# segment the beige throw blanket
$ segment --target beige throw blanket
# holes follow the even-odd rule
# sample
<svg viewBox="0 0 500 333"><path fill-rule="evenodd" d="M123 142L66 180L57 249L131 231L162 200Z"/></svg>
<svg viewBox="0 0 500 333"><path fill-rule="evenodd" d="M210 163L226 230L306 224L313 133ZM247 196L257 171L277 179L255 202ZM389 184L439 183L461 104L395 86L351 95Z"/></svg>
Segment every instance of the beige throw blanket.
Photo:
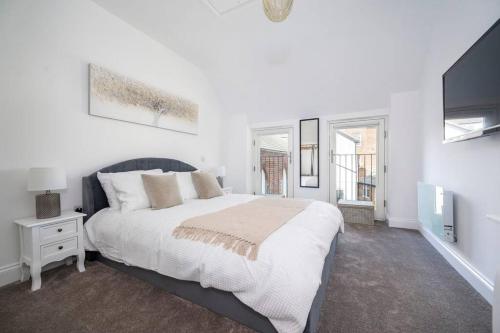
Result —
<svg viewBox="0 0 500 333"><path fill-rule="evenodd" d="M230 250L251 260L256 260L259 248L262 243L268 236L306 208L311 202L310 200L288 199L262 198L228 208L212 213L191 218L185 221L173 231L173 236L176 238L193 240L215 245L223 245L225 249Z"/></svg>

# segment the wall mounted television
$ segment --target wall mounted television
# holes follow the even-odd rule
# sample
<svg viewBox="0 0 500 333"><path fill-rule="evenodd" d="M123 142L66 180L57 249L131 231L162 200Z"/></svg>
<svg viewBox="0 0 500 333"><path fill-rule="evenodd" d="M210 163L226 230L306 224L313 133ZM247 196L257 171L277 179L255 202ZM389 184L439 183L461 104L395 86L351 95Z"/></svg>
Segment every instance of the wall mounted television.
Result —
<svg viewBox="0 0 500 333"><path fill-rule="evenodd" d="M442 76L443 87L444 131L444 143L466 140L500 132L500 19Z"/></svg>

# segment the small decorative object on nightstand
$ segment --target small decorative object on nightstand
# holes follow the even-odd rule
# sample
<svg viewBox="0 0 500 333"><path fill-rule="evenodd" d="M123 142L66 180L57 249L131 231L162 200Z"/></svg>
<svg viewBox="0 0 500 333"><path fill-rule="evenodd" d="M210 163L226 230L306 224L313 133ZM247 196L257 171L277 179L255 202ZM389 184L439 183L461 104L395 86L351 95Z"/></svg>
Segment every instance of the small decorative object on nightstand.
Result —
<svg viewBox="0 0 500 333"><path fill-rule="evenodd" d="M223 178L224 178L226 174L226 170L225 166L220 166L214 169L214 173L221 187L223 187Z"/></svg>
<svg viewBox="0 0 500 333"><path fill-rule="evenodd" d="M45 194L38 194L36 197L36 218L41 219L55 217L59 216L61 214L60 203L60 197L59 193L52 193L51 190L58 190L66 188L66 175L63 169L57 168L32 168L29 170L28 191L45 191Z"/></svg>
<svg viewBox="0 0 500 333"><path fill-rule="evenodd" d="M222 191L224 195L227 195L232 194L233 188L231 187L226 187L222 188Z"/></svg>
<svg viewBox="0 0 500 333"><path fill-rule="evenodd" d="M80 273L85 271L84 263L85 253L83 246L83 218L86 214L68 211L55 218L39 219L35 217L16 220L15 223L19 226L21 253L20 257L21 275L21 281L27 280L31 273L32 283L31 290L35 291L41 288L41 280L40 273L43 266L52 262L60 261L66 259L70 256L77 256L77 268ZM29 266L29 274L25 266L25 265Z"/></svg>

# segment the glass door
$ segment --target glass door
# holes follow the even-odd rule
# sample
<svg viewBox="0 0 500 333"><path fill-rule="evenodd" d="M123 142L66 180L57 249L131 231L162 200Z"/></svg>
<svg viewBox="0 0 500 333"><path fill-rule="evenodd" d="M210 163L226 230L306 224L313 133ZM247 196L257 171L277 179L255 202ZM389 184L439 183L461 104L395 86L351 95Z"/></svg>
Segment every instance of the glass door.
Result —
<svg viewBox="0 0 500 333"><path fill-rule="evenodd" d="M387 170L385 164L385 119L374 119L370 120L337 122L330 124L330 201L335 204L340 200L349 201L368 201L373 203L375 208L375 219L380 220L385 220L385 174Z"/></svg>
<svg viewBox="0 0 500 333"><path fill-rule="evenodd" d="M264 129L254 130L253 135L253 172L254 194L263 195L285 197L293 197L293 159L291 154L293 145L292 128L281 128L279 129Z"/></svg>

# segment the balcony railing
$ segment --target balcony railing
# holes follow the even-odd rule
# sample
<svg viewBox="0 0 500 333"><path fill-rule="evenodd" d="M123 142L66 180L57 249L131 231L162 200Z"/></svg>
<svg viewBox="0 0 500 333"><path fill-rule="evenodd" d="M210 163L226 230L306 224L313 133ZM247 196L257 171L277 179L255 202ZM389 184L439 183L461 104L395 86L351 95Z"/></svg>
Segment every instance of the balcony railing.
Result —
<svg viewBox="0 0 500 333"><path fill-rule="evenodd" d="M336 168L336 188L337 200L347 200L370 201L374 202L376 200L375 196L377 167L376 154L335 154L334 156Z"/></svg>

